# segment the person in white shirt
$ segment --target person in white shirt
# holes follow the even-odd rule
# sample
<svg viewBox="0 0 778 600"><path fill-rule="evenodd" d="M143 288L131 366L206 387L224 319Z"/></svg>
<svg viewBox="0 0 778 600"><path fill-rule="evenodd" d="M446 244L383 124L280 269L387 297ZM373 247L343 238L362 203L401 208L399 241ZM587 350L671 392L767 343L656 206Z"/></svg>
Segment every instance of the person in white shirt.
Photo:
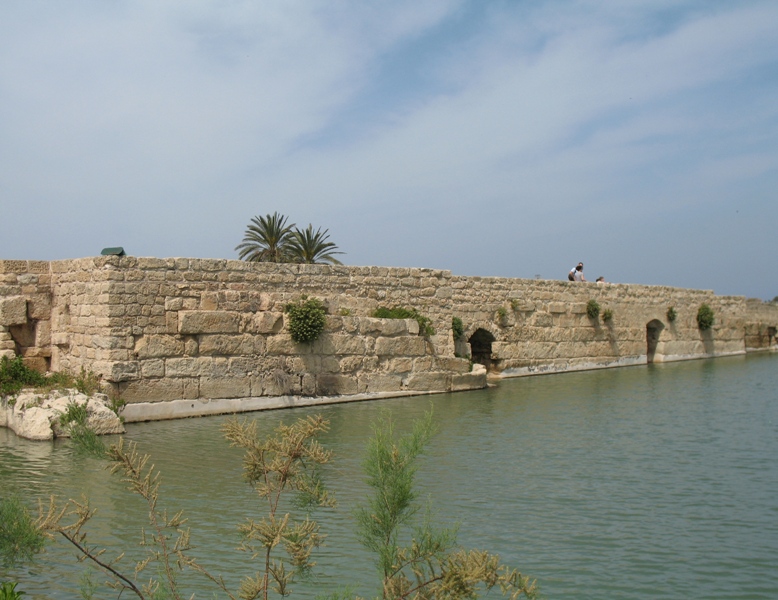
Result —
<svg viewBox="0 0 778 600"><path fill-rule="evenodd" d="M568 276L569 281L585 282L587 281L584 276L583 271L584 266L582 262L579 262L578 265L571 270Z"/></svg>

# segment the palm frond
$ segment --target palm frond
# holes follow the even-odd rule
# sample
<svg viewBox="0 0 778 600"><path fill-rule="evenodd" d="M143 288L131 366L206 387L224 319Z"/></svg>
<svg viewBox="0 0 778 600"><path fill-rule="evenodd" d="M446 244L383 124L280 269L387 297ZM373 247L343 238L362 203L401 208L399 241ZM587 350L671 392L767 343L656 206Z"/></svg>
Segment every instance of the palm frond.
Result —
<svg viewBox="0 0 778 600"><path fill-rule="evenodd" d="M344 253L337 250L337 245L332 242L327 241L329 237L328 229L323 231L319 228L315 231L310 223L305 230L295 229L291 235L289 247L289 252L294 262L313 264L319 264L323 263L339 265L342 264L334 255Z"/></svg>
<svg viewBox="0 0 778 600"><path fill-rule="evenodd" d="M239 259L255 262L290 262L289 247L293 233L294 223L287 225L288 217L275 212L271 215L253 217L247 228L242 242L235 249L239 254Z"/></svg>

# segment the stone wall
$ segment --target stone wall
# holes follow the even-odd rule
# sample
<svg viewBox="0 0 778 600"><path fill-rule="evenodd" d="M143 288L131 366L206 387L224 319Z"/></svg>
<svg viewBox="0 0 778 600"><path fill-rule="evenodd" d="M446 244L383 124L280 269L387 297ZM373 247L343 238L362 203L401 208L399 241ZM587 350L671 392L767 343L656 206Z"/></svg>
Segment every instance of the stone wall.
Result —
<svg viewBox="0 0 778 600"><path fill-rule="evenodd" d="M166 259L109 256L52 262L0 261L0 353L20 353L36 368L79 372L82 367L100 374L105 385L131 403L290 397L355 397L360 395L437 392L484 387L486 380L482 370L470 371L470 358L487 366L493 375L512 376L744 353L748 349L775 348L778 305L698 290L651 286L453 276L446 270L248 263L234 260ZM293 343L285 325L284 306L304 294L322 299L327 308L327 327L321 338L310 345ZM432 319L436 333L428 338L419 336L417 321L375 319L370 316L378 306L411 306ZM707 332L698 330L696 312L704 302L714 310L716 324ZM585 307L591 299L613 314L609 321L588 318ZM456 315L465 324L465 337L454 341L450 321ZM674 322L667 317L670 306L678 313Z"/></svg>
<svg viewBox="0 0 778 600"><path fill-rule="evenodd" d="M776 337L778 326L775 319L775 315L778 310L778 302L764 302L758 299L747 299L744 332L744 340L747 351L767 350L775 346L778 341Z"/></svg>

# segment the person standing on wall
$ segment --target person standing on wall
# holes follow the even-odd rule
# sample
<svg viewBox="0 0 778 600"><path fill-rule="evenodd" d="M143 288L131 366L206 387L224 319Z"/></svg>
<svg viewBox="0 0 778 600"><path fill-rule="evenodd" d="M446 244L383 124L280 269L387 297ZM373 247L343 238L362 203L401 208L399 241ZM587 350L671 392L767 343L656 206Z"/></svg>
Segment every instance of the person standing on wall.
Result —
<svg viewBox="0 0 778 600"><path fill-rule="evenodd" d="M584 266L582 262L579 262L578 265L571 270L568 275L568 279L571 281L586 282L583 272L583 268Z"/></svg>

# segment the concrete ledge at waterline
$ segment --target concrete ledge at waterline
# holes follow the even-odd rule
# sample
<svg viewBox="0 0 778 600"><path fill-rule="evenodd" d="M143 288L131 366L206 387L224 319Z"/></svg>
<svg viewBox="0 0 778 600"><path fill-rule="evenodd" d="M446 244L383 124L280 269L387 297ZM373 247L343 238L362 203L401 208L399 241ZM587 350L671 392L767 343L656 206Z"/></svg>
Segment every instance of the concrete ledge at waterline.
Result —
<svg viewBox="0 0 778 600"><path fill-rule="evenodd" d="M379 392L332 396L271 396L230 399L216 399L176 400L160 402L147 402L127 404L121 414L127 423L230 414L287 408L302 407L402 397L416 396L447 392L441 391L420 392L416 391L399 391L397 392Z"/></svg>
<svg viewBox="0 0 778 600"><path fill-rule="evenodd" d="M490 375L493 379L497 379L547 374L557 374L561 373L643 365L648 364L646 355L630 357L624 357L617 360L602 362L587 362L576 364L541 364L518 368L509 368L498 374ZM731 356L746 355L745 349L740 351L721 352L705 354L665 355L653 362L662 363Z"/></svg>

